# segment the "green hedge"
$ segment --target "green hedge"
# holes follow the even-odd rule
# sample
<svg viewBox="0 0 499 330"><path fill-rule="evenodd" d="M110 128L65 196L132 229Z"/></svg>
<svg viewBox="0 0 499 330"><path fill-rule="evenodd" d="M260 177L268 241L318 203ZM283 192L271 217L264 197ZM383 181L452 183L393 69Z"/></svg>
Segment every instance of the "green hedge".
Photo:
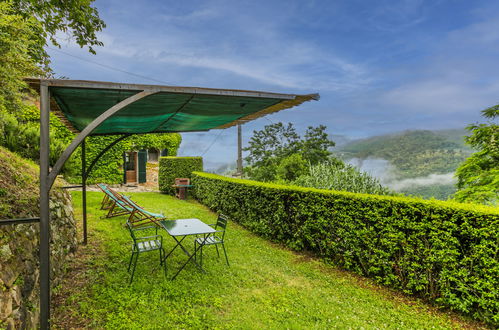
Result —
<svg viewBox="0 0 499 330"><path fill-rule="evenodd" d="M360 194L279 185L228 178L208 173L196 172L192 174L197 200L218 212L222 212L251 230L274 241L280 242L296 250L309 250L337 265L374 279L380 283L424 298L435 303L470 315L476 318L499 326L499 210L491 207L411 198Z"/></svg>
<svg viewBox="0 0 499 330"><path fill-rule="evenodd" d="M159 164L159 188L162 193L172 194L173 195L175 191L172 187L176 178L191 178L191 173L195 171L203 171L203 162L202 157L160 157Z"/></svg>

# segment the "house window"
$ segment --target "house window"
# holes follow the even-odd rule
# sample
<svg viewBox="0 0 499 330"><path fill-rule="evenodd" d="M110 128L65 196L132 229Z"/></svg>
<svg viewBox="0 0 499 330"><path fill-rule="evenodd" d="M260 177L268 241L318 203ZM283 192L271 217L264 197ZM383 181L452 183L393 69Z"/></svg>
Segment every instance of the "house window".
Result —
<svg viewBox="0 0 499 330"><path fill-rule="evenodd" d="M125 170L128 171L134 171L135 169L135 153L133 152L126 152L125 155Z"/></svg>
<svg viewBox="0 0 499 330"><path fill-rule="evenodd" d="M158 162L159 158L158 150L154 149L149 149L148 152L148 162Z"/></svg>

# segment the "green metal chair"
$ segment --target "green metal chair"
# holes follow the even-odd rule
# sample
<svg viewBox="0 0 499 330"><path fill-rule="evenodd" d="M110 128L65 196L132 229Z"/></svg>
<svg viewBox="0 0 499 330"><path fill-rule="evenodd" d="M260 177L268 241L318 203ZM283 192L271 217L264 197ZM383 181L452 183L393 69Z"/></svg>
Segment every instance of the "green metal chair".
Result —
<svg viewBox="0 0 499 330"><path fill-rule="evenodd" d="M163 257L165 253L163 246L163 237L157 234L158 226L149 226L135 227L127 221L127 227L129 231L133 241L132 246L132 253L128 267L128 271L129 273L133 262L133 266L130 280L130 284L132 283L138 259L139 254L152 251L159 250L160 266L164 266L164 271L166 275L166 262ZM137 233L143 230L149 229L153 229L153 227L156 231L156 235L148 236L137 236Z"/></svg>
<svg viewBox="0 0 499 330"><path fill-rule="evenodd" d="M194 251L198 251L196 249L197 245L200 245L199 249L200 255L200 264L202 267L203 257L203 247L206 246L215 245L218 257L221 257L218 249L218 245L222 245L223 250L225 257L227 265L230 266L229 263L224 243L225 233L227 225L228 219L224 214L219 214L216 224L210 224L210 226L215 227L216 233L206 237L198 237L194 242ZM221 233L221 235L217 235L217 233ZM196 252L195 259L197 255Z"/></svg>

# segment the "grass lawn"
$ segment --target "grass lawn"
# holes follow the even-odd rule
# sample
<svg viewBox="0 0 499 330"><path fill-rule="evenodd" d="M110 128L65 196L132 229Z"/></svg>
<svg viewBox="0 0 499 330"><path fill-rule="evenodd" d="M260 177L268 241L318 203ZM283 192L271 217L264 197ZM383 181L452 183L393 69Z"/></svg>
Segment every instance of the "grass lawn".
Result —
<svg viewBox="0 0 499 330"><path fill-rule="evenodd" d="M208 272L204 275L191 262L174 281L169 280L187 256L178 249L168 260L168 279L159 267L157 251L140 255L133 284L128 286L129 276L127 266L130 255L130 235L123 225L127 218L99 219L105 213L99 209L102 193L90 192L88 197L89 245L80 247L77 255L68 266L68 274L64 283L54 290L53 327L58 328L71 328L76 327L126 329L197 328L283 329L372 328L445 328L478 327L478 324L466 321L452 314L440 312L415 299L410 299L351 274L337 269L307 255L293 252L269 242L249 232L234 222L229 222L226 246L231 266L227 267L223 258L218 258L214 247L205 247L205 268ZM131 193L132 198L150 211L163 213L169 218L198 218L208 223L216 222L216 214L194 201L182 201L157 193ZM81 192L73 192L76 217L81 220ZM174 240L163 232L167 253L174 245Z"/></svg>

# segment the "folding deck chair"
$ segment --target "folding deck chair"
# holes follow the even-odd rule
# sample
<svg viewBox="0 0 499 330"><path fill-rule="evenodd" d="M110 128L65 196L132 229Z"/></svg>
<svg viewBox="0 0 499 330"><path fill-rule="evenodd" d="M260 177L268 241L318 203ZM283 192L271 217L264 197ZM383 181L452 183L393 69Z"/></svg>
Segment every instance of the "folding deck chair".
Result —
<svg viewBox="0 0 499 330"><path fill-rule="evenodd" d="M163 214L150 212L146 210L133 201L127 196L123 196L124 200L132 210L130 215L128 221L131 225L135 227L150 223L154 223L155 225L160 226L159 221L167 219Z"/></svg>
<svg viewBox="0 0 499 330"><path fill-rule="evenodd" d="M133 206L130 206L128 202L124 200L124 196L116 192L104 184L96 184L105 194L101 204L101 210L108 210L108 213L103 217L108 218L124 215L131 214L133 210Z"/></svg>

